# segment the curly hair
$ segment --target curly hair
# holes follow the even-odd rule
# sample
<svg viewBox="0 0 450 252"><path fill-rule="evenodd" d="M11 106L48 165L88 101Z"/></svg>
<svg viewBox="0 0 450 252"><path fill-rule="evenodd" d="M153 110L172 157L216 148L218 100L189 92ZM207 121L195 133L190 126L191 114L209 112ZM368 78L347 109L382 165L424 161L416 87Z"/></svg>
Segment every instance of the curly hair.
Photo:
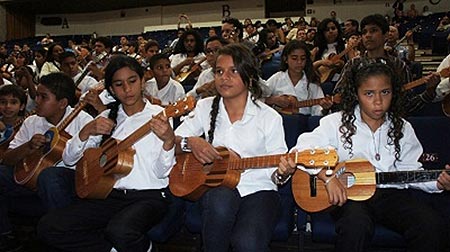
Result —
<svg viewBox="0 0 450 252"><path fill-rule="evenodd" d="M398 162L400 159L400 151L401 153L400 140L404 136L402 130L403 130L404 122L402 118L404 112L402 104L403 100L403 92L397 75L392 71L392 67L387 61L380 59L381 62L365 64L367 62L362 62L352 67L350 75L350 81L346 82L342 89L341 94L342 114L341 125L338 131L342 134L341 139L344 145L344 149L349 150L351 156L353 152L352 147L353 147L352 136L356 134L357 128L355 125L356 116L355 115L355 107L359 104L357 96L357 92L362 83L372 76L385 76L389 78L392 88L392 98L391 103L387 112L387 118L392 122L389 126L388 135L389 140L388 144L395 146L395 157Z"/></svg>

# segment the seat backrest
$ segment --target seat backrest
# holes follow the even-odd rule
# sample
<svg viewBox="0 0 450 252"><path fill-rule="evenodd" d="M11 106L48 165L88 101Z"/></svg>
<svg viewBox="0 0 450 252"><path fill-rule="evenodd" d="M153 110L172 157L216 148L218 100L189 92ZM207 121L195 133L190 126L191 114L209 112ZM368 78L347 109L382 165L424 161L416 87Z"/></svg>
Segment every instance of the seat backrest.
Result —
<svg viewBox="0 0 450 252"><path fill-rule="evenodd" d="M407 119L412 125L418 138L422 145L424 151L420 160L422 163L424 168L429 169L440 169L444 168L445 164L450 164L450 118L444 117L409 117Z"/></svg>

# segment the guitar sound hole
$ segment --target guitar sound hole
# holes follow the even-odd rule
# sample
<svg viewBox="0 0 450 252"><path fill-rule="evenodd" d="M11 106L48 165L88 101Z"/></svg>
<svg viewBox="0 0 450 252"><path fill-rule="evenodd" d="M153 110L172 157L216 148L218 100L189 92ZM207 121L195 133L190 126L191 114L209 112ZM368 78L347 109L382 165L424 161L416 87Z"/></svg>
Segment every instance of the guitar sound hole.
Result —
<svg viewBox="0 0 450 252"><path fill-rule="evenodd" d="M107 156L104 154L102 154L99 160L99 163L100 167L104 167L106 164L107 160Z"/></svg>
<svg viewBox="0 0 450 252"><path fill-rule="evenodd" d="M355 183L355 178L353 174L351 173L343 173L339 179L343 185L347 188L348 188L352 187Z"/></svg>

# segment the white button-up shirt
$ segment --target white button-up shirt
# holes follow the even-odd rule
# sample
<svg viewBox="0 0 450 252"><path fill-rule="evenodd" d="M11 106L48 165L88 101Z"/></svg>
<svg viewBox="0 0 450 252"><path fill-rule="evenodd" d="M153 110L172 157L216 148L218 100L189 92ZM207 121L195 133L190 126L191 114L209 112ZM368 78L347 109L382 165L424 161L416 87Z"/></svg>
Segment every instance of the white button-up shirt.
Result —
<svg viewBox="0 0 450 252"><path fill-rule="evenodd" d="M136 152L133 158L133 167L131 173L115 182L114 188L121 189L135 189L139 190L152 189L159 189L167 187L168 183L168 176L172 167L175 163L174 148L168 151L163 150L163 142L154 133L149 133L133 144L132 147ZM145 106L143 110L128 117L120 104L117 119L117 124L111 138L121 141L130 135L143 125L151 120L152 116L157 114L163 110L161 107L152 104L145 99ZM63 154L63 159L66 164L72 165L82 158L84 150L88 148L98 147L103 136L91 136L84 142L80 140L78 133L72 139L68 141ZM105 110L99 116L107 117L110 110Z"/></svg>
<svg viewBox="0 0 450 252"><path fill-rule="evenodd" d="M32 137L36 134L43 134L51 128L56 126L47 121L45 118L37 115L33 115L26 118L19 130L12 141L10 142L9 147L10 149L14 149L30 141ZM66 128L65 132L72 136L77 135L80 130L89 122L93 119L87 112L81 111ZM64 115L63 118L66 118L74 109L68 106ZM59 162L56 166L62 167L62 166L74 169L74 166L70 167L66 166L63 162ZM60 123L63 121L61 119Z"/></svg>
<svg viewBox="0 0 450 252"><path fill-rule="evenodd" d="M323 98L324 94L320 86L314 83L309 83L305 73L303 71L303 76L298 82L294 84L290 78L287 70L285 71L280 71L276 73L267 80L266 84L269 88L272 95L288 95L295 96L300 101L308 100L312 99ZM299 108L299 113L307 115L321 115L322 108L319 104L314 106L310 107Z"/></svg>
<svg viewBox="0 0 450 252"><path fill-rule="evenodd" d="M286 153L287 149L284 137L284 131L281 116L274 110L260 101L253 102L249 94L242 119L231 123L224 105L222 98L219 104L219 112L217 117L214 138L212 145L216 147L222 146L232 150L238 154L241 158L269 155ZM184 137L205 135L207 140L210 126L210 112L214 97L209 97L198 101L195 109L190 116L186 117L182 124L176 129L175 134ZM271 181L271 176L276 167L264 169L249 169L242 173L237 189L242 197L262 190L277 190L277 186Z"/></svg>
<svg viewBox="0 0 450 252"><path fill-rule="evenodd" d="M315 128L313 132L305 133L300 135L294 148L300 151L317 147L322 148L330 147L336 149L339 157L339 162L344 162L353 159L361 158L369 161L375 168L377 173L378 172L410 171L423 169L418 161L423 151L422 147L414 132L410 123L404 120L403 137L400 141L400 160L395 160L395 147L393 143L391 144L388 135L388 131L392 123L387 117L385 122L373 133L366 123L362 121L359 106L355 107L355 119L356 133L352 137L352 153L344 147L339 130L342 115L340 111L321 118L319 126ZM402 189L410 187L420 189L427 192L440 192L435 181L421 183L403 184L377 185L380 188L397 188ZM311 174L317 174L321 169L306 169L300 166L299 168ZM378 161L375 157L378 152L380 158Z"/></svg>

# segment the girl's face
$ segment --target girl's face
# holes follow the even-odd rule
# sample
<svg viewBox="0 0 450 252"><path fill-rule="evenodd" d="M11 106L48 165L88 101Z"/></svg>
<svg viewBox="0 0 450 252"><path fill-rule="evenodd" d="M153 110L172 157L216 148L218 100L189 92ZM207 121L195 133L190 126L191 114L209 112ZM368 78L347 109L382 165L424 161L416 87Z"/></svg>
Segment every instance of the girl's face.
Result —
<svg viewBox="0 0 450 252"><path fill-rule="evenodd" d="M21 104L20 100L16 97L12 96L14 95L9 94L9 95L0 96L0 113L3 117L4 118L13 118L17 117L20 111L24 109L24 104Z"/></svg>
<svg viewBox="0 0 450 252"><path fill-rule="evenodd" d="M372 75L362 81L360 85L357 90L357 96L361 110L361 116L364 122L366 122L369 126L373 126L377 128L384 122L385 114L389 109L391 104L392 98L392 85L389 77L385 75Z"/></svg>
<svg viewBox="0 0 450 252"><path fill-rule="evenodd" d="M20 54L19 54L16 61L16 67L24 66L25 64L25 59L26 61L25 57L24 57Z"/></svg>
<svg viewBox="0 0 450 252"><path fill-rule="evenodd" d="M169 82L172 70L171 67L170 62L168 59L164 59L164 58L156 61L156 63L153 69L153 74L156 79L159 87L160 84L164 85L167 84Z"/></svg>
<svg viewBox="0 0 450 252"><path fill-rule="evenodd" d="M286 62L288 66L288 71L294 73L302 73L304 69L306 64L307 58L305 51L302 49L294 49L287 57Z"/></svg>
<svg viewBox="0 0 450 252"><path fill-rule="evenodd" d="M327 41L327 43L332 43L336 42L338 35L338 28L333 22L329 22L325 30L325 38Z"/></svg>
<svg viewBox="0 0 450 252"><path fill-rule="evenodd" d="M109 90L122 104L123 108L128 115L134 114L142 110L144 103L142 96L143 81L136 72L132 70L128 67L123 67L115 72L112 78L112 82L111 86Z"/></svg>
<svg viewBox="0 0 450 252"><path fill-rule="evenodd" d="M247 98L248 91L246 86L243 81L230 55L219 55L216 60L215 81L215 85L218 92L224 99Z"/></svg>
<svg viewBox="0 0 450 252"><path fill-rule="evenodd" d="M57 45L53 47L52 53L53 59L54 59L58 61L59 59L59 54L61 54L64 50L61 46Z"/></svg>

